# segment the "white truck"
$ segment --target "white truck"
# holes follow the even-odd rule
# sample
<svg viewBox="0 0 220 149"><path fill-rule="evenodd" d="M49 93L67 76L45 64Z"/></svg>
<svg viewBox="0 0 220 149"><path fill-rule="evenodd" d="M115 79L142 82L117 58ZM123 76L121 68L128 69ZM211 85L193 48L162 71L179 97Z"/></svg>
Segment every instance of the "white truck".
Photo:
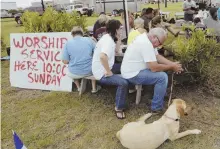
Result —
<svg viewBox="0 0 220 149"><path fill-rule="evenodd" d="M77 4L73 5L68 5L65 9L67 13L70 13L74 11L78 12L80 15L87 15L89 8L87 7L83 7L83 5L81 4Z"/></svg>
<svg viewBox="0 0 220 149"><path fill-rule="evenodd" d="M116 10L120 12L124 9L123 4L123 0L97 0L95 3L95 12L98 13L102 12L111 13ZM141 11L141 1L139 0L127 0L127 2L128 10L132 12L136 12Z"/></svg>
<svg viewBox="0 0 220 149"><path fill-rule="evenodd" d="M3 18L10 18L14 16L10 13L8 13L8 10L1 9L1 15L0 13L2 19Z"/></svg>

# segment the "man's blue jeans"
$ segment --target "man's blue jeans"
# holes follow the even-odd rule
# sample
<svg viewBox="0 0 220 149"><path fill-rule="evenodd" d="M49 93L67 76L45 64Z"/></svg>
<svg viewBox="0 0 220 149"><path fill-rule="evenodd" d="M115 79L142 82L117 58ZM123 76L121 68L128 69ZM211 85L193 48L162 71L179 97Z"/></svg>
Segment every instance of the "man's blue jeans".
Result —
<svg viewBox="0 0 220 149"><path fill-rule="evenodd" d="M168 83L168 75L164 72L153 72L148 69L140 71L138 75L132 78L128 79L129 82L136 85L142 84L143 85L155 85L154 90L154 94L151 106L151 110L155 111L163 109L164 101L164 96L165 96Z"/></svg>
<svg viewBox="0 0 220 149"><path fill-rule="evenodd" d="M123 76L117 74L120 73L120 64L114 64L113 68L112 69L113 75L109 77L103 77L98 81L102 84L108 85L112 85L117 86L116 97L116 107L118 110L122 110L125 109L125 101L127 96L128 84L129 84L127 80L121 77Z"/></svg>

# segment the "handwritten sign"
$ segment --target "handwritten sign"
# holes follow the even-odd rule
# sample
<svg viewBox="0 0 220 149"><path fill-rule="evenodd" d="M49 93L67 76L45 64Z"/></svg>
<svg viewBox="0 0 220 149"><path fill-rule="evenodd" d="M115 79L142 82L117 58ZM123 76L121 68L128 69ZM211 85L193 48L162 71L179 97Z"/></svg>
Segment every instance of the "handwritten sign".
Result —
<svg viewBox="0 0 220 149"><path fill-rule="evenodd" d="M67 40L72 38L71 34L66 32L60 33L39 33L17 34L11 34L10 37L11 52L10 57L10 78L11 86L23 88L34 89L50 90L59 91L72 91L72 79L66 75L68 70L67 65L63 64L61 60L61 54Z"/></svg>

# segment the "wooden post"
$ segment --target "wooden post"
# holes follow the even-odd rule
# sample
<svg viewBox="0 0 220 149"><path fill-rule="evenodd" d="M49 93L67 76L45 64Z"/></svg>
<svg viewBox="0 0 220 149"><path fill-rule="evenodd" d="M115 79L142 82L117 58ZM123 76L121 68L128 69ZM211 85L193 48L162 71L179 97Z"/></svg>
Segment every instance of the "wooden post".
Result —
<svg viewBox="0 0 220 149"><path fill-rule="evenodd" d="M45 10L44 1L42 0L41 1L43 13Z"/></svg>
<svg viewBox="0 0 220 149"><path fill-rule="evenodd" d="M158 9L160 9L160 0L158 0Z"/></svg>
<svg viewBox="0 0 220 149"><path fill-rule="evenodd" d="M106 14L106 11L105 0L103 0L104 6L104 11Z"/></svg>

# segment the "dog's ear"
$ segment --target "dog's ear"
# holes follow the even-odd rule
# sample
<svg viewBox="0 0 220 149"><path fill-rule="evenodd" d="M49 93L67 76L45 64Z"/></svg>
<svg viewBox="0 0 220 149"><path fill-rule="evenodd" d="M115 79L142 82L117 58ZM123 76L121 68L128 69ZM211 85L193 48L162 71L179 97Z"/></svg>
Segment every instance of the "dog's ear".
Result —
<svg viewBox="0 0 220 149"><path fill-rule="evenodd" d="M177 104L177 108L176 106L177 110L178 114L179 113L181 117L184 116L184 110L182 104Z"/></svg>

